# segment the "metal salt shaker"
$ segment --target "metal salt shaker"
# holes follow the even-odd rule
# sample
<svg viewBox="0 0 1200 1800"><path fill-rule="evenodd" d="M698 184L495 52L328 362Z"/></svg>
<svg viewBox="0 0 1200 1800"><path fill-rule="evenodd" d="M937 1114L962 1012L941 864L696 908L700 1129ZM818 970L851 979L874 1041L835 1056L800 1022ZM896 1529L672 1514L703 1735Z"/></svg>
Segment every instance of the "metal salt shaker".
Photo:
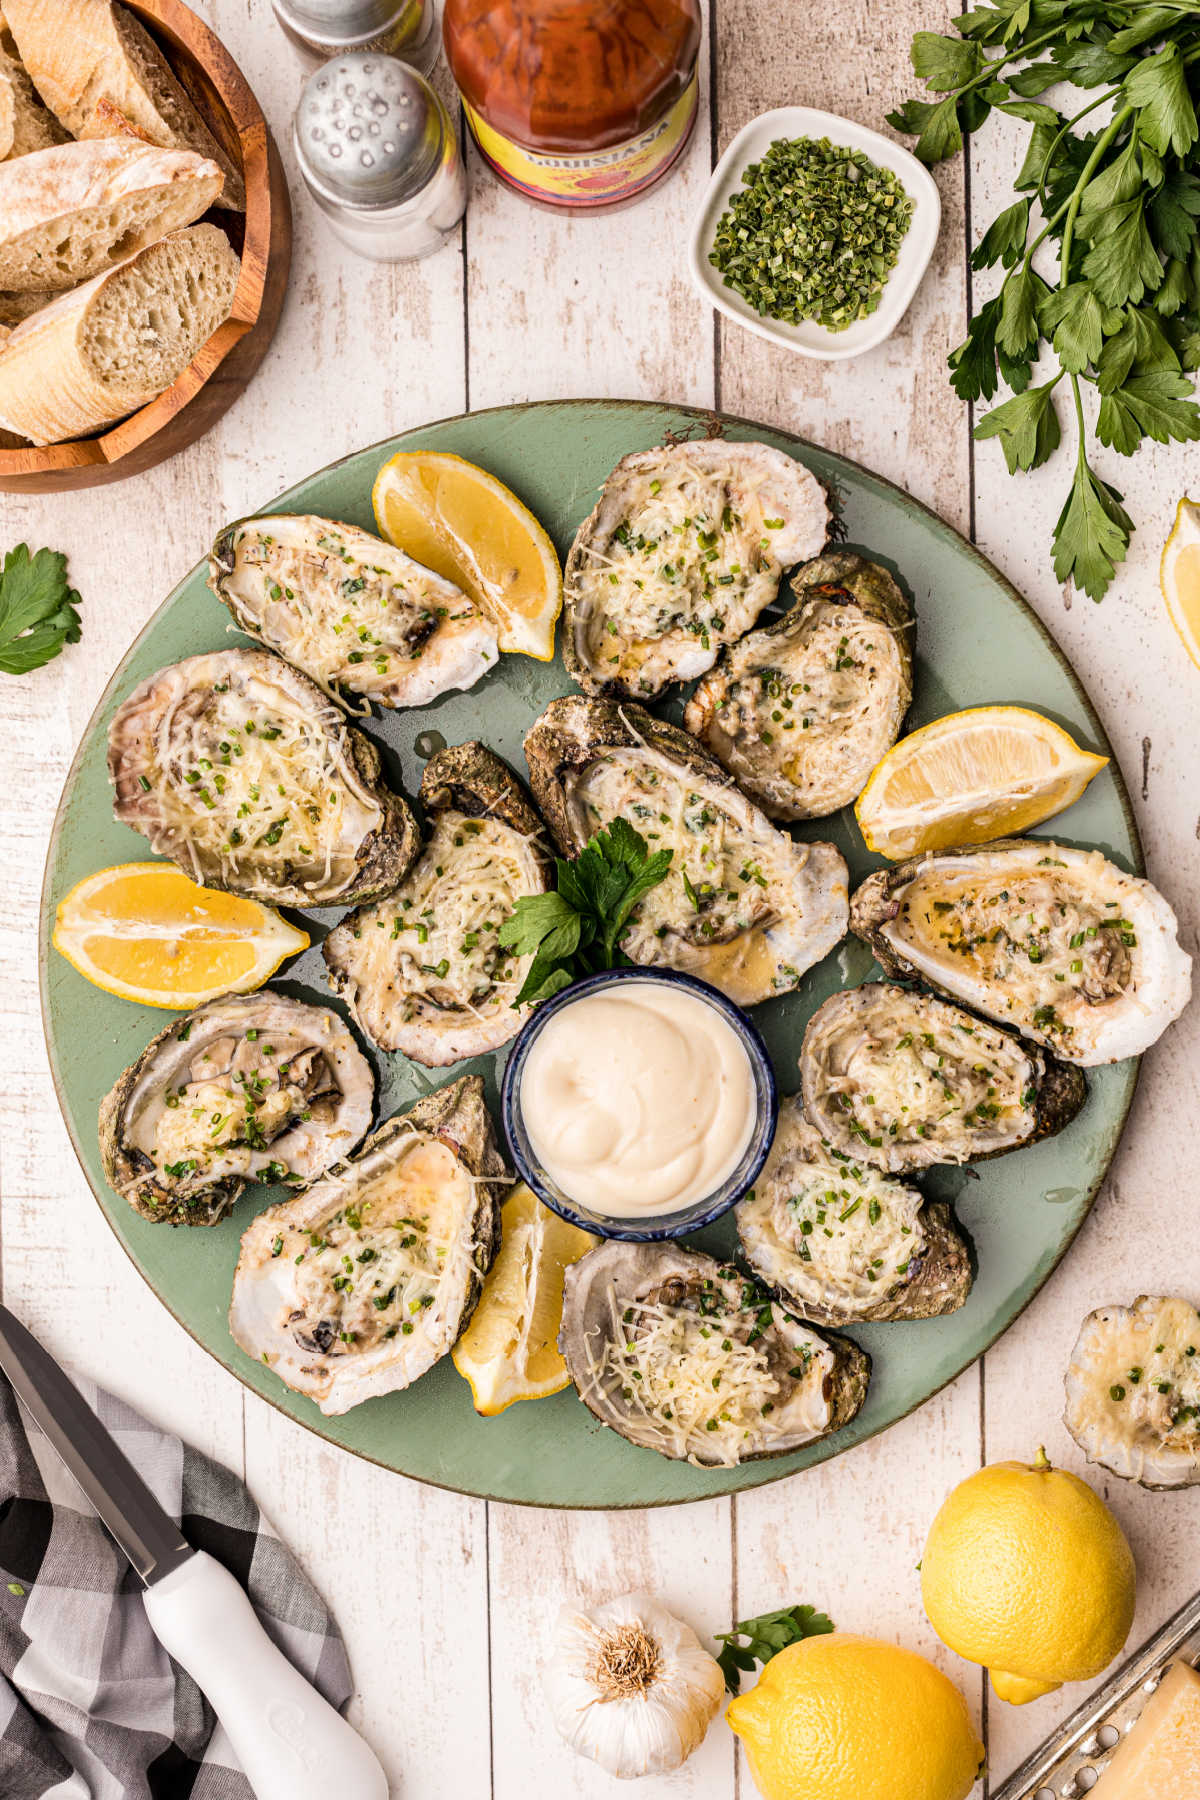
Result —
<svg viewBox="0 0 1200 1800"><path fill-rule="evenodd" d="M422 76L398 58L360 51L335 58L310 76L302 92L293 127L294 147L302 178L333 229L354 252L379 261L409 261L436 251L461 219L467 202L466 177L454 128L437 95Z"/></svg>
<svg viewBox="0 0 1200 1800"><path fill-rule="evenodd" d="M441 40L436 0L271 0L277 21L307 67L314 68L336 56L355 51L373 51L399 56L427 76L438 58Z"/></svg>

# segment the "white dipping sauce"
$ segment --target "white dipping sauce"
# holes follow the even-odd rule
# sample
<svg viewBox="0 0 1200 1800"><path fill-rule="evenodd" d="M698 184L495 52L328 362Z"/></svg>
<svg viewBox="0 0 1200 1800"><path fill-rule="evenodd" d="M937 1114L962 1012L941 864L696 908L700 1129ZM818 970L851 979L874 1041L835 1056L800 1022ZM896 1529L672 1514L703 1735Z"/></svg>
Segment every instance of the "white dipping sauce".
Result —
<svg viewBox="0 0 1200 1800"><path fill-rule="evenodd" d="M713 1193L740 1163L757 1122L757 1100L750 1058L739 1036L722 1014L689 990L651 981L626 980L567 1004L547 1022L533 1042L521 1076L520 1109L534 1155L565 1196L606 1217L631 1218L680 1212Z"/></svg>

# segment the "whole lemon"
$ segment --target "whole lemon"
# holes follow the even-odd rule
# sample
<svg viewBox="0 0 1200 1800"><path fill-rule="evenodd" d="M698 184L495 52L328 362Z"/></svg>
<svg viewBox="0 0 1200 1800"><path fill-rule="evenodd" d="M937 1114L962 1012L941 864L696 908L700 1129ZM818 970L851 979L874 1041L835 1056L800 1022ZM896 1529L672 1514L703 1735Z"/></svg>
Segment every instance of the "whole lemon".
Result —
<svg viewBox="0 0 1200 1800"><path fill-rule="evenodd" d="M1041 1450L1034 1465L1008 1461L983 1468L953 1489L933 1521L921 1564L922 1597L928 1617L941 1639L965 1659L987 1667L998 1697L1020 1705L1070 1682L1093 1678L1119 1653L1133 1622L1136 1580L1133 1554L1117 1520L1092 1488L1073 1474L1053 1468Z"/></svg>
<svg viewBox="0 0 1200 1800"><path fill-rule="evenodd" d="M730 1702L726 1720L744 1743L754 1779L767 1800L965 1800L983 1764L984 1753L960 1691L923 1656L884 1642L841 1631L796 1642L773 1656L754 1689Z"/></svg>

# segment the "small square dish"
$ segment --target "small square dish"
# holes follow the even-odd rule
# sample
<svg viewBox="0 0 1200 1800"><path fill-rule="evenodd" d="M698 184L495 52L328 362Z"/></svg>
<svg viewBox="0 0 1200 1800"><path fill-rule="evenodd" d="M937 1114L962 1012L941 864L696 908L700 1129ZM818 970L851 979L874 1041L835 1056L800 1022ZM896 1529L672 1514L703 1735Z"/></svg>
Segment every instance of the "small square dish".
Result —
<svg viewBox="0 0 1200 1800"><path fill-rule="evenodd" d="M698 212L689 241L689 268L695 286L718 310L756 334L812 358L831 361L848 359L875 347L891 335L910 304L932 257L940 225L940 196L932 176L910 152L878 132L832 113L800 106L772 109L749 122L734 138L715 169ZM895 172L913 204L911 221L875 312L837 332L809 320L797 326L759 315L739 293L727 285L709 260L718 222L741 186L746 169L764 156L773 141L783 138L829 139L834 145L864 152L877 166Z"/></svg>

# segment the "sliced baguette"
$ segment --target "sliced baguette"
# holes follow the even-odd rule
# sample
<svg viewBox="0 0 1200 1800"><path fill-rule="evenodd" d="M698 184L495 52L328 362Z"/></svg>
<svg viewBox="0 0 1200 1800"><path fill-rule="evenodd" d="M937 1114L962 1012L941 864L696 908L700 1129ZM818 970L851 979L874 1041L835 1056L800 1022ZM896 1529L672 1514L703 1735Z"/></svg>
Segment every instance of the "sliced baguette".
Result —
<svg viewBox="0 0 1200 1800"><path fill-rule="evenodd" d="M65 142L68 135L55 116L41 101L28 75L18 61L6 54L0 41L0 162Z"/></svg>
<svg viewBox="0 0 1200 1800"><path fill-rule="evenodd" d="M222 231L205 223L172 234L46 306L12 331L0 350L0 426L40 446L80 437L96 431L148 403L176 380L231 311L240 262Z"/></svg>
<svg viewBox="0 0 1200 1800"><path fill-rule="evenodd" d="M121 120L161 147L190 149L218 163L226 178L220 204L236 210L244 210L245 192L240 170L220 146L175 77L160 50L137 19L111 0L3 0L5 17L24 64L40 94L68 131L78 139L104 138L122 129Z"/></svg>
<svg viewBox="0 0 1200 1800"><path fill-rule="evenodd" d="M91 278L171 231L189 224L207 210L219 194L223 177L217 164L190 151L165 150L122 137L93 142L61 144L0 165L0 288L59 290Z"/></svg>
<svg viewBox="0 0 1200 1800"><path fill-rule="evenodd" d="M0 326L11 328L20 323L59 296L55 293L37 290L0 290Z"/></svg>

